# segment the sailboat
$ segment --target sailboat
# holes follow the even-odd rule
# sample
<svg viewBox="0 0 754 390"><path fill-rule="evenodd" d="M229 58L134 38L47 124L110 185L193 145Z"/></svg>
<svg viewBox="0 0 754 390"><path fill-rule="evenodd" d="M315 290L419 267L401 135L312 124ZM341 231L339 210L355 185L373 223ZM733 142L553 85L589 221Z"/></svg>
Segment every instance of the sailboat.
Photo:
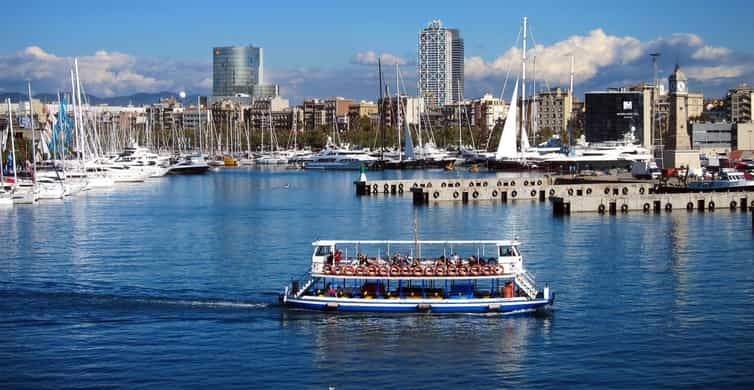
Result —
<svg viewBox="0 0 754 390"><path fill-rule="evenodd" d="M544 169L532 161L527 160L527 154L526 153L530 146L526 129L526 116L525 107L522 107L521 134L520 152L517 148L518 112L518 94L519 82L516 80L504 126L499 142L498 148L493 157L487 160L487 167L489 170L506 171L527 171ZM527 17L523 17L522 64L521 86L522 94L521 101L525 103L526 73L526 50L527 28Z"/></svg>

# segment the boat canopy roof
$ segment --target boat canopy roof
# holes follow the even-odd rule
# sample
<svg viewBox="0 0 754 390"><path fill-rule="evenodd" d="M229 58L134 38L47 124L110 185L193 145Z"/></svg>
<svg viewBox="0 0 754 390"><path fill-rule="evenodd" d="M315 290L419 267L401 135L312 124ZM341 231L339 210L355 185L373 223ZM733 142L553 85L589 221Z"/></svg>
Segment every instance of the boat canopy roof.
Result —
<svg viewBox="0 0 754 390"><path fill-rule="evenodd" d="M520 245L520 241L516 240L317 240L312 243L313 246L329 246L341 244L377 245L381 244L400 245L426 244L433 245L489 245L504 246L513 245L517 246Z"/></svg>

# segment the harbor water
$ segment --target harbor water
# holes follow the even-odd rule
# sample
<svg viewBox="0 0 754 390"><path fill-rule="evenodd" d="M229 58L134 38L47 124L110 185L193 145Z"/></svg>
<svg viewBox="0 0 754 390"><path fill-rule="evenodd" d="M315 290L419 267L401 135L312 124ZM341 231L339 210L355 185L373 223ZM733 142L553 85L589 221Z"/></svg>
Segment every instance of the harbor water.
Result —
<svg viewBox="0 0 754 390"><path fill-rule="evenodd" d="M750 214L725 210L704 213L680 211L652 214L552 216L551 205L536 202L447 204L413 207L410 196L354 196L355 172L320 172L238 168L200 176L168 177L57 201L0 210L0 388L328 388L621 388L754 387L754 243ZM415 218L421 239L521 239L525 264L541 283L549 282L558 295L554 307L545 313L504 316L411 314L407 315L323 313L287 310L276 303L284 284L305 272L310 262L311 242L317 239L412 239ZM369 173L370 178L457 175L439 172Z"/></svg>

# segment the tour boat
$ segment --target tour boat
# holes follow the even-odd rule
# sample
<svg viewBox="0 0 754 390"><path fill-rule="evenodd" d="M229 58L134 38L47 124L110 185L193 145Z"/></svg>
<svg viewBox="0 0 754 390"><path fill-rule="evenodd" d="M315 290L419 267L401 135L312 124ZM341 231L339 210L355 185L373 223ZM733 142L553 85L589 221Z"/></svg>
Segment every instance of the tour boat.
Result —
<svg viewBox="0 0 754 390"><path fill-rule="evenodd" d="M718 178L710 180L701 180L689 181L687 185L688 189L692 190L709 191L747 190L754 189L754 180L750 180L745 177L744 173L740 172L726 172L722 172Z"/></svg>
<svg viewBox="0 0 754 390"><path fill-rule="evenodd" d="M280 297L281 302L288 307L318 310L388 312L489 313L529 312L554 304L555 294L546 284L540 291L536 286L534 277L524 268L518 240L451 241L345 241L319 240L314 242L310 269L302 279L290 282ZM459 257L457 253L462 253L466 257Z"/></svg>

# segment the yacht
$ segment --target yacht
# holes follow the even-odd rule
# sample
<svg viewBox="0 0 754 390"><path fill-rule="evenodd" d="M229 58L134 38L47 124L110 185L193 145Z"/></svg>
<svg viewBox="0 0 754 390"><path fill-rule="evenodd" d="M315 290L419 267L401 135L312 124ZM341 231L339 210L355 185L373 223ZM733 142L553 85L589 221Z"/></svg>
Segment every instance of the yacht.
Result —
<svg viewBox="0 0 754 390"><path fill-rule="evenodd" d="M446 241L345 241L322 240L314 242L310 268L303 279L291 281L280 296L280 301L288 307L327 311L474 313L501 313L530 312L554 304L555 294L546 284L542 290L537 288L534 276L524 268L519 242L514 240Z"/></svg>
<svg viewBox="0 0 754 390"><path fill-rule="evenodd" d="M181 156L176 163L169 168L168 174L173 175L196 174L202 174L208 172L210 167L209 166L202 155L198 153Z"/></svg>
<svg viewBox="0 0 754 390"><path fill-rule="evenodd" d="M372 167L377 163L378 159L368 155L367 151L359 150L354 150L339 148L328 148L323 150L319 153L312 156L311 160L304 162L304 168L309 169L351 170L358 170L363 166L368 169Z"/></svg>
<svg viewBox="0 0 754 390"><path fill-rule="evenodd" d="M612 169L622 169L630 171L634 163L639 162L647 164L655 159L648 150L637 144L632 135L627 135L624 140L599 143L577 145L566 154L545 154L541 163L553 170L573 170L577 171L587 169L593 170Z"/></svg>
<svg viewBox="0 0 754 390"><path fill-rule="evenodd" d="M146 177L160 177L166 175L169 167L169 159L152 152L147 148L141 147L134 143L130 146L125 148L124 152L113 159L113 163L124 165L143 172Z"/></svg>

